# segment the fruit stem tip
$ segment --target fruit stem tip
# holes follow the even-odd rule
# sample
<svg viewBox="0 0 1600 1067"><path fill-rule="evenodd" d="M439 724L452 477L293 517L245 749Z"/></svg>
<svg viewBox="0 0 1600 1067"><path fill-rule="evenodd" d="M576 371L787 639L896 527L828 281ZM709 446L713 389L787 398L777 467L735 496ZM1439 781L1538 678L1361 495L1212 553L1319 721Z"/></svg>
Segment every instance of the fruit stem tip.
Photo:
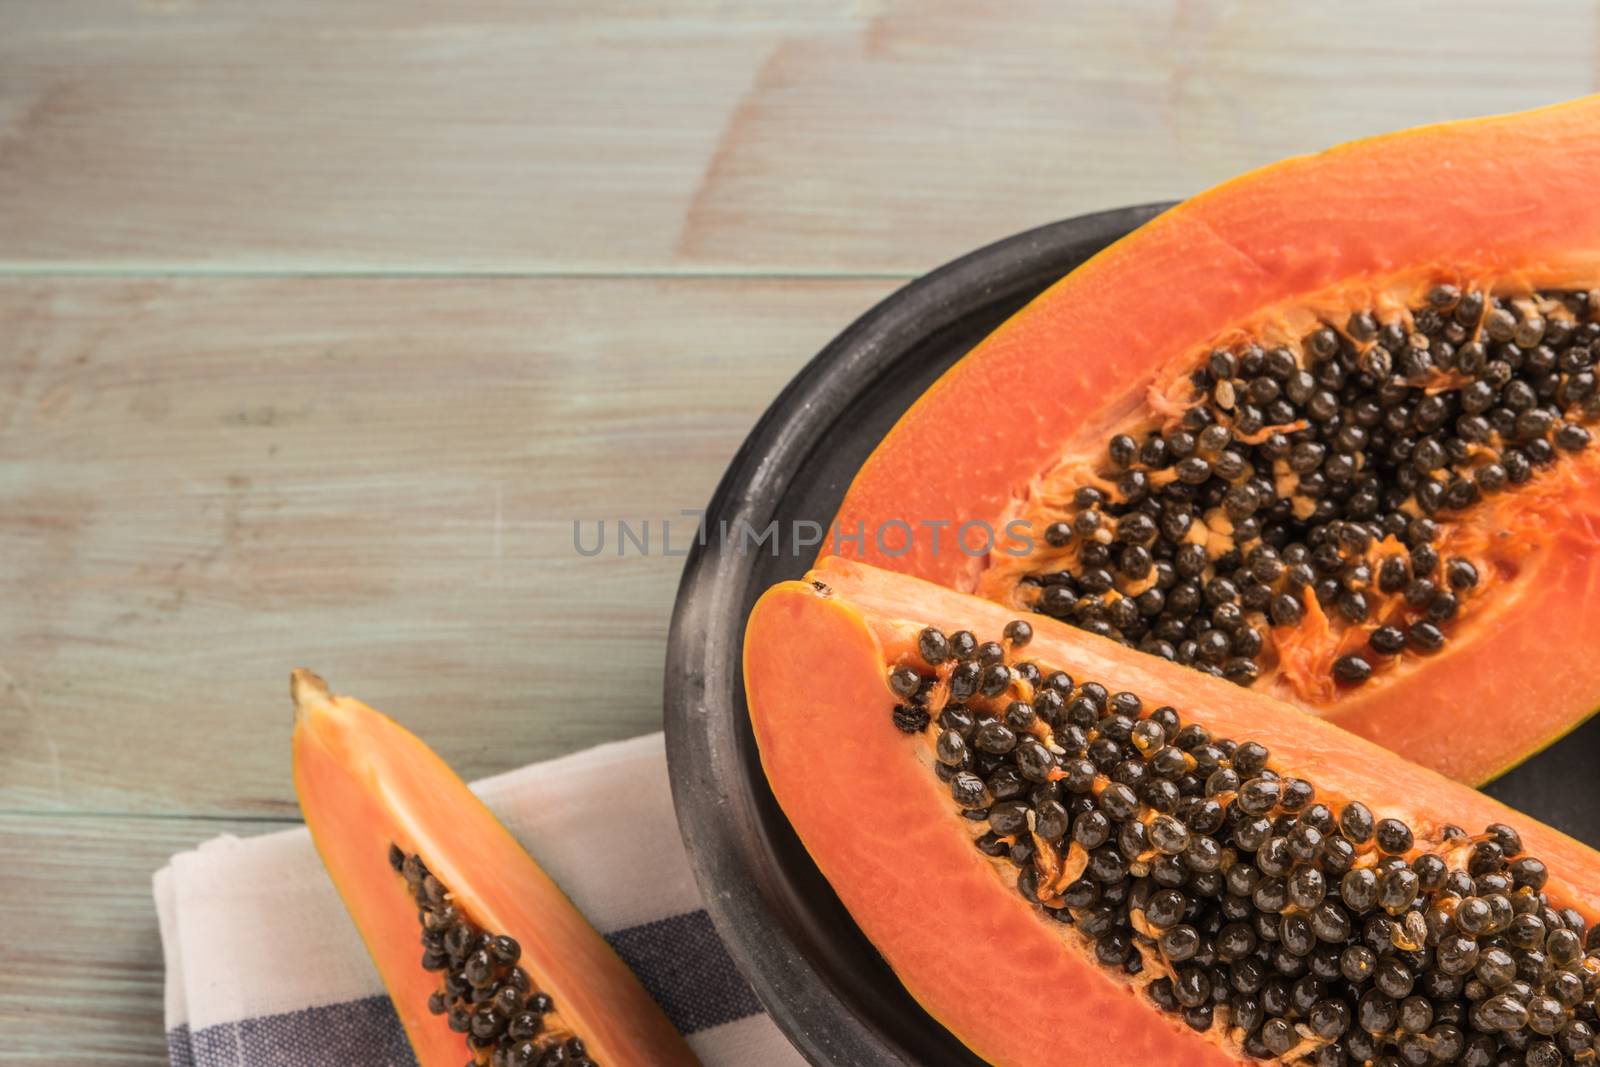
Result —
<svg viewBox="0 0 1600 1067"><path fill-rule="evenodd" d="M327 705L331 698L330 689L325 681L313 671L305 668L296 668L291 671L290 691L295 707L295 718L297 723L303 715L315 707Z"/></svg>

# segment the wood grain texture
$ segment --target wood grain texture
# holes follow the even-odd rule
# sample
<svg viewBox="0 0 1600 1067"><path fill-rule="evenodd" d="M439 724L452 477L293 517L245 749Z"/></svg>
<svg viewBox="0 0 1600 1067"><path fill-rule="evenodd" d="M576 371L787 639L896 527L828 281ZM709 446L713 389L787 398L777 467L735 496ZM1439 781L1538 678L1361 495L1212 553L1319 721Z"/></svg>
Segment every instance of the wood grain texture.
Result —
<svg viewBox="0 0 1600 1067"><path fill-rule="evenodd" d="M0 264L17 269L917 272L999 235L1090 209L1184 196L1257 164L1407 124L1527 107L1594 91L1600 62L1600 11L1583 0L1360 2L1326 5L1161 0L1097 5L1020 0L1000 8L957 0L881 0L505 3L501 1L253 0L0 0Z"/></svg>
<svg viewBox="0 0 1600 1067"><path fill-rule="evenodd" d="M694 522L679 511L704 507L729 456L781 385L839 328L893 287L886 281L350 279L0 280L0 805L0 811L290 815L288 668L305 664L413 726L468 778L660 727L662 647L682 559L661 554L660 519L675 520L673 551L685 550ZM650 556L616 554L615 520L655 524ZM609 523L606 553L587 559L574 550L574 520L591 546L597 519Z"/></svg>
<svg viewBox="0 0 1600 1067"><path fill-rule="evenodd" d="M167 1048L162 1020L163 988L162 958L151 899L151 875L173 853L219 833L254 834L282 828L283 823L188 819L116 820L0 815L0 942L6 961L0 968L0 1063L44 1067L61 1063L165 1064Z"/></svg>

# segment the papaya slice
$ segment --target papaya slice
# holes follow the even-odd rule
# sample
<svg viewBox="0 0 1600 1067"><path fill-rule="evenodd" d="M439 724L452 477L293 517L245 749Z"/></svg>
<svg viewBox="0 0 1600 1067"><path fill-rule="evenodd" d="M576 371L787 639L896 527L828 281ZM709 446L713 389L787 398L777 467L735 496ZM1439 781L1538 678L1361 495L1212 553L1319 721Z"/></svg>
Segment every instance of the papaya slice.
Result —
<svg viewBox="0 0 1600 1067"><path fill-rule="evenodd" d="M1287 700L1457 779L1477 784L1552 742L1600 705L1600 661L1570 655L1566 640L1600 624L1600 450L1591 445L1600 408L1600 206L1588 190L1600 162L1600 96L1542 110L1410 130L1279 163L1229 182L1173 208L1082 265L1019 312L936 382L874 451L848 490L827 549L1040 613ZM1461 704L1498 709L1493 718L1459 717Z"/></svg>
<svg viewBox="0 0 1600 1067"><path fill-rule="evenodd" d="M1557 1065L1595 1062L1596 993L1600 986L1600 853L1463 786L1278 701L1037 615L1020 620L1010 608L835 556L798 581L776 585L757 602L747 624L743 664L751 721L765 774L788 820L857 923L924 1008L985 1061L1017 1067L1093 1060L1113 1065L1224 1064L1250 1060L1319 1065L1428 1063Z"/></svg>
<svg viewBox="0 0 1600 1067"><path fill-rule="evenodd" d="M319 676L299 669L291 677L296 720L293 738L294 779L303 814L319 852L373 957L421 1067L592 1067L596 1064L686 1067L697 1062L682 1038L614 952L503 826L436 754L397 723L353 698L333 695Z"/></svg>

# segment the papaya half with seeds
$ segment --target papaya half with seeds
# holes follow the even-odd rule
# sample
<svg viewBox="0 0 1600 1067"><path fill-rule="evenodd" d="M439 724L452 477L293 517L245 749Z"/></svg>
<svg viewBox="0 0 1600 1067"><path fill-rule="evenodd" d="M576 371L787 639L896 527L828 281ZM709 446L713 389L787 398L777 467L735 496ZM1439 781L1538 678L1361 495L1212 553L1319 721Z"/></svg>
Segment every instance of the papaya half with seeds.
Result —
<svg viewBox="0 0 1600 1067"><path fill-rule="evenodd" d="M1279 701L1064 625L910 577L832 556L801 580L774 586L754 606L745 635L743 677L763 769L787 819L854 919L923 1008L986 1061L1016 1067L1073 1062L1087 1053L1108 1065L1223 1064L1256 1060L1312 1065L1428 1063L1561 1065L1595 1063L1600 985L1600 853L1470 789Z"/></svg>
<svg viewBox="0 0 1600 1067"><path fill-rule="evenodd" d="M421 1067L609 1067L686 1067L698 1063L686 1044L621 960L496 818L435 753L395 722L355 699L333 695L317 675L298 669L291 677L296 719L293 740L294 781L303 814L319 853L369 948Z"/></svg>
<svg viewBox="0 0 1600 1067"><path fill-rule="evenodd" d="M1600 207L1591 184L1600 167L1600 96L1541 110L1404 131L1268 166L1182 203L1100 253L1034 300L955 365L905 414L859 471L835 520L843 554L1042 614L1286 700L1463 782L1480 783L1550 743L1600 705L1600 661L1571 654L1570 640L1600 631L1600 451L1591 442L1600 413Z"/></svg>

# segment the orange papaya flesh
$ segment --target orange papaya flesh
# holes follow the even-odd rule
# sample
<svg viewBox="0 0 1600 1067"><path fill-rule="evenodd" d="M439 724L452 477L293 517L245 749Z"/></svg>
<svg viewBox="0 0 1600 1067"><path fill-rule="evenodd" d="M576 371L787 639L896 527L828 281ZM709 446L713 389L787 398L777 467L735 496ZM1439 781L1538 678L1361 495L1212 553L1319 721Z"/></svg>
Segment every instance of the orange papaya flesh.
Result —
<svg viewBox="0 0 1600 1067"><path fill-rule="evenodd" d="M373 957L421 1067L577 1065L691 1065L697 1062L684 1041L615 953L505 828L435 753L392 720L351 697L333 695L317 675L298 669L291 680L296 709L292 764L297 795L317 849Z"/></svg>
<svg viewBox="0 0 1600 1067"><path fill-rule="evenodd" d="M1600 211L1583 191L1600 162L1600 96L1555 107L1396 133L1269 166L1188 200L1102 252L1038 297L953 367L904 415L858 473L841 505L830 550L1024 609L1044 612L1259 688L1464 782L1482 782L1553 741L1600 705L1600 666L1564 652L1562 639L1600 625L1600 448L1588 444L1600 411L1593 366L1600 323ZM1462 704L1511 710L1493 720L1460 717ZM1188 484L1182 462L1199 458L1211 471ZM1302 444L1322 451L1308 471L1293 453ZM1155 532L1123 520L1145 507ZM1325 540L1338 549L1325 567L1315 554Z"/></svg>
<svg viewBox="0 0 1600 1067"><path fill-rule="evenodd" d="M913 578L834 557L822 561L803 581L778 584L754 606L745 634L744 673L752 727L771 788L804 845L859 926L926 1010L988 1063L1053 1064L1092 1054L1108 1064L1343 1063L1457 1050L1457 1062L1487 1062L1515 1047L1547 1063L1592 1063L1600 940L1586 931L1600 916L1600 853L1465 787L1260 693L1195 673L1046 618L1030 617L1031 634L1007 628L1014 611ZM1003 693L966 697L954 674L966 661L927 662L926 627L950 639L962 632L999 643L1009 680ZM1005 780L1022 775L1028 739L1063 747L1042 779L1034 763L1018 800ZM1374 977L1352 984L1337 963L1355 946L1378 947ZM987 783L976 798L948 763L947 732L965 736L966 770ZM1167 857L1174 845L1168 815L1221 849ZM1279 967L1277 949L1305 936L1307 913L1325 923L1306 957ZM1196 969L1228 995L1177 1012L1174 975L1192 1001L1200 987ZM1083 776L1082 747L1121 738L1120 754ZM1235 781L1183 782L1212 764L1247 768ZM1536 979L1525 988L1507 984L1498 950ZM1548 992L1558 982L1571 1005L1552 1031ZM1132 781L1124 761L1146 767L1132 810L1118 784ZM1041 698L1058 670L1072 676L1064 703ZM1525 959L1530 928L1543 923L1549 954ZM1472 1021L1508 1010L1511 1032L1485 1032ZM1256 819L1270 829L1251 849L1235 828ZM1001 756L990 735L998 723L1010 728L1017 746ZM1175 804L1149 781L1175 772L1181 797ZM1317 1012L1292 995L1311 967ZM1276 803L1258 782L1262 760L1279 777ZM1347 931L1317 911L1317 897L1344 910ZM1471 918L1475 960L1462 947L1458 914ZM1287 930L1274 945L1254 934L1256 920ZM1519 1004L1479 1008L1496 989L1508 989ZM1518 1022L1535 1002L1539 1033ZM1230 751L1196 743L1195 727ZM1551 954L1575 977L1554 978ZM1420 1020L1422 994L1438 1024ZM1412 840L1399 839L1388 819L1404 824ZM1037 718L1014 715L1031 700ZM1262 971L1279 986L1262 994Z"/></svg>

